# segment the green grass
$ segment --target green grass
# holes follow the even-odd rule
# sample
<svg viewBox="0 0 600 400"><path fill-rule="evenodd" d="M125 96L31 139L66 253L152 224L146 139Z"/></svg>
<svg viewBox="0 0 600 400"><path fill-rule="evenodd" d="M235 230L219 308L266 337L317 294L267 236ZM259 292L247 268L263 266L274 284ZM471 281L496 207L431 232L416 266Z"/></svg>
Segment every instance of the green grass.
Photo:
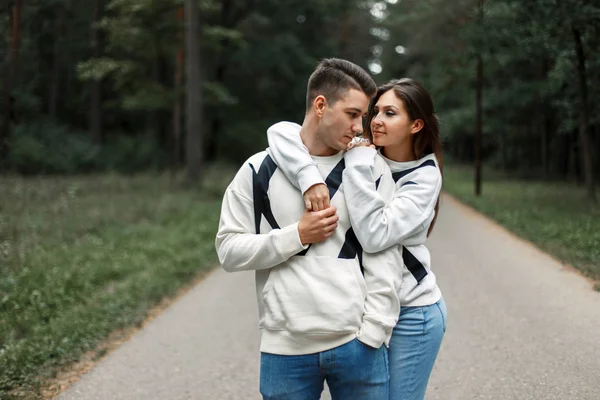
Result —
<svg viewBox="0 0 600 400"><path fill-rule="evenodd" d="M510 179L492 171L485 171L481 197L474 196L473 191L474 186L472 168L450 166L444 170L444 190L478 210L496 220L512 232L530 241L543 250L553 255L562 261L572 265L590 278L600 281L600 204L594 204L586 199L584 188L569 183L529 181ZM600 284L596 284L596 289L600 291Z"/></svg>
<svg viewBox="0 0 600 400"><path fill-rule="evenodd" d="M132 177L96 176L69 178L38 178L0 177L0 398L39 398L42 380L49 378L75 361L85 352L93 349L114 330L138 325L144 320L149 309L203 272L216 264L214 241L219 217L221 194L232 177L231 170L212 168L202 188L196 190L185 187L169 175L149 175Z"/></svg>

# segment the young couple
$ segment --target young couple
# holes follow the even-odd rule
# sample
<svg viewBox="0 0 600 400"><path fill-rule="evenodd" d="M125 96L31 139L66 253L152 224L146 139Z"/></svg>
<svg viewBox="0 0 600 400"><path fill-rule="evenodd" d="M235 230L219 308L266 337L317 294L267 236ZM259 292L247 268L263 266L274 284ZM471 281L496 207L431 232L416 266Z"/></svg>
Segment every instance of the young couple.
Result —
<svg viewBox="0 0 600 400"><path fill-rule="evenodd" d="M216 246L222 267L229 272L255 270L261 337L260 390L265 400L319 400L326 380L334 400L353 400L422 399L445 331L446 309L430 265L430 255L424 244L436 220L441 186L441 152L438 123L430 96L419 83L409 79L394 80L378 88L367 72L348 60L326 59L319 64L308 80L305 117L302 126L288 122L277 123L268 130L270 148L253 156L245 162L225 192ZM374 143L354 143L353 139L360 134ZM366 113L366 125L363 133L363 118Z"/></svg>

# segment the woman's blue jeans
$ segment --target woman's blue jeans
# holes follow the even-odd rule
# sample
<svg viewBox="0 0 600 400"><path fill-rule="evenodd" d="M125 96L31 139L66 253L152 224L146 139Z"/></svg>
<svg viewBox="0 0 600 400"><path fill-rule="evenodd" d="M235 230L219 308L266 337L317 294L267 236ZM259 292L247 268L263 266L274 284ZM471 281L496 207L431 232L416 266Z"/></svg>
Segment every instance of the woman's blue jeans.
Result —
<svg viewBox="0 0 600 400"><path fill-rule="evenodd" d="M429 306L407 307L402 307L400 317L393 331L389 349L390 389L390 400L420 400L424 399L426 389L446 328L447 311L444 300L440 299L437 303Z"/></svg>

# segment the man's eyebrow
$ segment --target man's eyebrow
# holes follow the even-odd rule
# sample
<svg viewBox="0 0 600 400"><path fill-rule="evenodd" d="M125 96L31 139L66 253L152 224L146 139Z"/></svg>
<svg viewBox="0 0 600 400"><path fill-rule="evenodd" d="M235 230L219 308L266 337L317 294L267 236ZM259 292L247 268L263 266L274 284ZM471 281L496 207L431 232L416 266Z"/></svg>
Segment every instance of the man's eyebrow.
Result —
<svg viewBox="0 0 600 400"><path fill-rule="evenodd" d="M347 111L352 110L350 111L354 111L360 114L361 113L363 113L363 111L357 108L353 107L350 107L346 109Z"/></svg>

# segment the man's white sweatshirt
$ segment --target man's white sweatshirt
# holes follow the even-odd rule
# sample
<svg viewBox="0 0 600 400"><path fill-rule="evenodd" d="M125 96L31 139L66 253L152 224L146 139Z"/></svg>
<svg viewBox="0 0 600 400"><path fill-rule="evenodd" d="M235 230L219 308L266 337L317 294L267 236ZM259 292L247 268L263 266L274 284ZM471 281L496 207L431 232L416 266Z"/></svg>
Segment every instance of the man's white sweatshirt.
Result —
<svg viewBox="0 0 600 400"><path fill-rule="evenodd" d="M344 153L346 167L343 173L343 177L346 187L345 192L351 221L358 239L365 251L380 251L400 244L404 267L402 271L402 285L397 289L401 306L421 306L435 304L441 297L441 292L437 285L435 276L431 269L431 256L425 245L428 230L435 213L434 209L441 190L442 179L437 160L433 154L428 155L419 160L399 163L385 158L374 149L367 147L359 147ZM323 179L316 173L317 169L306 148L302 143L298 132L282 129L280 123L269 128L268 135L270 150L275 161L282 165L282 169L290 181L303 193L315 184L324 183ZM374 168L382 159L387 164L395 182L395 191L393 199L386 199L379 194L377 189L380 172Z"/></svg>
<svg viewBox="0 0 600 400"><path fill-rule="evenodd" d="M345 165L342 152L330 157L310 157L322 179L328 185L332 204L336 207L339 221L333 236L323 242L304 247L299 239L298 223L304 212L303 195L293 186L273 160L268 151L253 156L245 162L225 192L216 242L217 253L223 268L229 272L255 270L262 352L284 355L308 354L328 350L357 338L364 343L377 348L388 341L399 314L399 302L395 288L400 286L401 259L398 250L373 253L363 252L351 226L344 194L343 172ZM379 191L384 198L393 196L394 181L382 160L374 164L373 169L382 175ZM300 130L298 124L280 125L280 129Z"/></svg>

